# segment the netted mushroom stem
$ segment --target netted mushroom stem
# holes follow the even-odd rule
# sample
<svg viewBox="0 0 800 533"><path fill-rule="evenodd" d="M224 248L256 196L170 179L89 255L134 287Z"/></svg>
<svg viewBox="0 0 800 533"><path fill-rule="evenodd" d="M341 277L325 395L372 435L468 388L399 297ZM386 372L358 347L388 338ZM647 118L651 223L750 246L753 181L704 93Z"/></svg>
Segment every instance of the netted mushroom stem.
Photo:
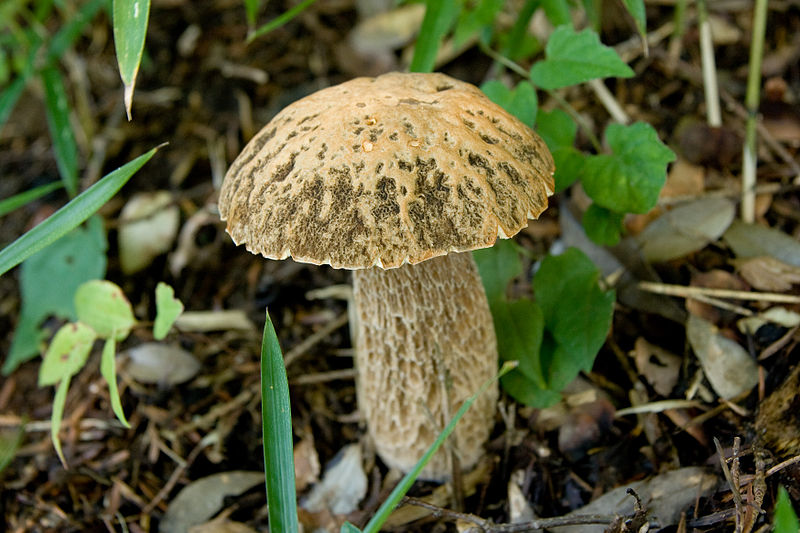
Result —
<svg viewBox="0 0 800 533"><path fill-rule="evenodd" d="M474 261L469 253L454 253L417 264L386 270L375 268L354 271L354 297L358 316L356 349L357 355L359 405L378 453L386 464L404 471L410 470L431 444L466 399L497 372L497 351L495 334L486 296ZM462 469L474 465L483 453L483 447L492 428L497 400L497 387L493 386L475 402L459 422L450 443L454 445ZM425 479L444 480L451 474L449 453L445 445L422 472Z"/></svg>

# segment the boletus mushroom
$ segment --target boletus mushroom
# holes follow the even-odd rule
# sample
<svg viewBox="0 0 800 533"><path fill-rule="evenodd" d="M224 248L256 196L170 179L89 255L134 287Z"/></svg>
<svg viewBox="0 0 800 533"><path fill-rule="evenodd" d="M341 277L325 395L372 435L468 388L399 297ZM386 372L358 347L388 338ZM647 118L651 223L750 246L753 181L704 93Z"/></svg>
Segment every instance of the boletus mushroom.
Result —
<svg viewBox="0 0 800 533"><path fill-rule="evenodd" d="M406 471L416 463L463 402L497 371L496 339L485 293L470 250L493 246L497 238L512 237L545 209L553 187L554 162L543 141L525 125L491 101L477 88L442 74L392 73L373 78L359 78L314 93L284 108L246 146L226 174L219 198L219 211L234 242L270 259L292 258L298 261L353 270L357 323L355 344L359 406L379 455L387 465ZM493 424L497 397L496 386L478 400L457 425L452 444L462 469L478 461ZM430 480L450 477L450 455L442 450L428 465L422 475Z"/></svg>

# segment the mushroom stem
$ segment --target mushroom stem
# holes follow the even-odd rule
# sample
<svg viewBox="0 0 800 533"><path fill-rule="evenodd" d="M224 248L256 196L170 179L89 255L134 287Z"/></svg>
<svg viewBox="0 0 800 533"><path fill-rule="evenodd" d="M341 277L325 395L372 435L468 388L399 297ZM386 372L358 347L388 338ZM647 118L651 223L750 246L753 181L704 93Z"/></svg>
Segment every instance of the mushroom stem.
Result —
<svg viewBox="0 0 800 533"><path fill-rule="evenodd" d="M495 334L487 299L474 261L470 253L453 253L416 264L388 270L373 268L354 271L354 300L358 318L356 343L359 405L378 453L387 465L405 471L410 470L432 443L464 401L497 372L497 351ZM427 479L444 480L451 476L449 449L455 450L462 468L468 468L477 462L492 428L498 393L496 385L477 400L458 423L447 450L443 449L429 462L422 474Z"/></svg>

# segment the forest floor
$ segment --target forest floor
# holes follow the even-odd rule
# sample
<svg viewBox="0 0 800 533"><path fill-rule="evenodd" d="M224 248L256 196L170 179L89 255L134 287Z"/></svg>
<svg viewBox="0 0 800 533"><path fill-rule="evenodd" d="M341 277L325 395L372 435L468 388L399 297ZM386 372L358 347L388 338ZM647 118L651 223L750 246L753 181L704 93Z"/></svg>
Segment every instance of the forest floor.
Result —
<svg viewBox="0 0 800 533"><path fill-rule="evenodd" d="M267 517L262 471L259 381L260 333L268 307L288 363L299 498L309 500L314 487L337 478L330 460L357 451L340 493L345 512L332 510L330 500L300 506L304 531L337 531L345 519L362 527L399 478L378 460L365 438L357 407L345 291L327 290L351 283L347 271L256 257L233 245L216 213L218 186L227 167L249 138L279 110L303 95L357 76L404 69L402 49L376 60L357 55L347 38L360 16L353 0L322 0L284 26L248 45L244 10L240 0L163 0L153 2L144 61L134 99L133 122L125 120L110 23L103 14L88 26L62 64L78 122L95 136L77 140L86 165L82 186L161 143L168 144L101 210L109 235L107 278L120 285L141 321L153 319L155 285L166 281L189 311L210 311L210 327L173 331L165 342L189 352L200 364L186 382L145 383L122 365L119 388L130 429L115 420L95 348L85 369L72 379L61 434L68 470L61 465L49 437L53 387L37 388L38 358L0 379L0 437L25 426L21 446L0 476L0 512L6 531L156 531L181 489L194 486L185 524L206 522L192 531L266 531ZM463 501L454 503L449 486L418 482L410 495L435 507L462 511L499 523L580 514L614 514L633 486L654 523L666 531L732 531L737 518L754 532L771 523L779 485L800 502L800 467L780 463L800 454L800 408L796 408L799 325L796 301L780 305L790 318L743 333L736 325L742 314L758 314L779 303L737 298L729 309L672 296L643 297L635 282L619 289L612 330L592 369L565 392L562 404L543 410L526 407L503 395L485 458L460 480ZM649 55L644 56L631 26L616 8L608 10L601 34L605 43L617 47L637 76L607 83L615 99L632 119L649 122L680 159L670 167L668 186L672 199L738 198L752 2L732 0L712 2L723 127L708 128L697 29L692 13L684 37L672 40L673 1L648 2ZM759 176L756 223L797 240L800 235L800 176L795 156L800 144L800 7L789 1L771 3L765 53ZM715 240L702 248L646 269L649 279L679 286L799 295L796 251L786 252L778 270L743 270L727 240ZM58 170L51 151L41 87L32 84L0 132L0 199L58 178ZM122 274L117 237L121 210L137 192L166 190L180 214L179 239L140 272ZM727 401L718 398L690 348L685 326L688 315L699 316L757 360L758 385ZM549 209L516 238L536 258L555 245L576 243L565 228L565 218L585 203L576 189L554 196ZM457 514L406 504L390 520L390 531L465 531ZM0 243L8 243L67 201L62 190L6 216L0 226ZM8 353L21 308L18 268L0 279L0 354ZM475 45L454 55L436 69L477 85L499 70ZM590 87L584 84L561 93L600 135L611 118ZM625 221L633 235L675 202L665 199L654 213ZM119 348L121 353L153 340L149 329L136 328ZM715 439L727 457L739 449L731 481L726 479ZM258 20L270 20L292 3L268 2ZM635 272L635 260L619 248L611 250L626 269ZM513 290L529 291L532 259ZM765 277L784 281L769 292L757 281ZM222 481L199 485L206 476L234 472ZM53 333L64 320L52 318L43 325ZM577 147L591 152L589 140L579 133ZM542 94L539 107L547 110L557 104ZM605 494L614 499L586 509ZM742 496L733 498L731 484L739 485ZM644 405L638 413L618 411Z"/></svg>

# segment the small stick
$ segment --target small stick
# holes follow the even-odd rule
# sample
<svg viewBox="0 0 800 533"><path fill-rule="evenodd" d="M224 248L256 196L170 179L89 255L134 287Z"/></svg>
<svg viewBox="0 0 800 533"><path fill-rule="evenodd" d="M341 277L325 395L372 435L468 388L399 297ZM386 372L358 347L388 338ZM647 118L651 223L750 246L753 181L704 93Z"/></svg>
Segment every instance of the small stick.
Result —
<svg viewBox="0 0 800 533"><path fill-rule="evenodd" d="M305 338L303 341L286 352L284 359L285 365L288 369L290 365L303 356L316 344L324 339L332 333L343 326L348 322L348 313L342 313L342 314L322 327L321 329Z"/></svg>
<svg viewBox="0 0 800 533"><path fill-rule="evenodd" d="M588 82L588 84L594 92L607 111L616 122L623 124L629 124L631 119L601 79L593 79Z"/></svg>
<svg viewBox="0 0 800 533"><path fill-rule="evenodd" d="M638 283L639 289L649 292L666 295L687 298L695 298L698 296L708 296L717 298L734 299L775 303L800 303L800 296L766 292L760 292L720 289L666 284L644 281Z"/></svg>
<svg viewBox="0 0 800 533"><path fill-rule="evenodd" d="M707 117L709 126L716 128L720 127L722 123L721 117L719 91L717 81L713 41L706 3L706 0L698 0L697 4L700 26L701 65L702 65L703 81L707 110Z"/></svg>

